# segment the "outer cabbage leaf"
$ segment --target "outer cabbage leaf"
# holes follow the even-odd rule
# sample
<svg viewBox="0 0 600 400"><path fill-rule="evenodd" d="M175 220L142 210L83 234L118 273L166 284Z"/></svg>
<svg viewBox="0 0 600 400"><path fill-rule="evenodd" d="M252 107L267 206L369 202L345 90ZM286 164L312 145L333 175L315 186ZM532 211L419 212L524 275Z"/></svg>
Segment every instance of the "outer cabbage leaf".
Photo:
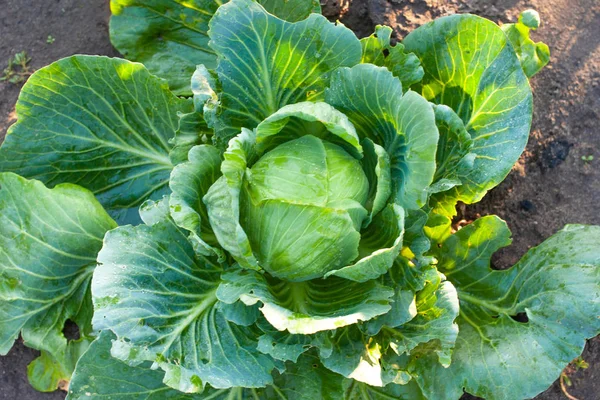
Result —
<svg viewBox="0 0 600 400"><path fill-rule="evenodd" d="M221 176L221 153L215 147L207 145L200 145L192 148L189 153L187 162L177 165L172 171L169 184L172 191L169 201L170 207L170 214L177 225L189 231L189 238L196 251L204 255L209 256L222 253L218 250L218 243L210 225L206 208L202 200L212 184Z"/></svg>
<svg viewBox="0 0 600 400"><path fill-rule="evenodd" d="M151 369L151 362L146 362L136 366L129 365L111 356L111 340L115 336L109 331L103 331L83 355L79 361L68 391L67 400L78 400L104 398L123 400L199 400L204 399L221 400L235 398L246 391L243 387L229 390L217 390L208 388L201 394L186 394L168 387L162 383L164 372L156 369Z"/></svg>
<svg viewBox="0 0 600 400"><path fill-rule="evenodd" d="M162 0L111 0L110 38L114 47L128 59L143 63L152 73L168 80L171 91L181 95L190 94L190 78L197 64L203 64L210 68L216 67L216 56L208 44L208 23L222 1L194 0L189 1L179 0L174 1Z"/></svg>
<svg viewBox="0 0 600 400"><path fill-rule="evenodd" d="M89 334L92 309L89 287L89 283L96 264L96 256L102 245L102 239L107 231L116 227L116 223L112 220L90 192L75 185L63 184L49 190L39 181L29 181L11 173L0 173L0 354L7 354L20 332L27 346L47 352L32 365L30 373L35 385L46 390L54 390L45 379L38 374L40 365L50 362L63 363L53 372L55 384L58 374L60 379L67 377L73 365L66 363L74 349L68 346L63 330L66 321L71 320L79 326L82 336Z"/></svg>
<svg viewBox="0 0 600 400"><path fill-rule="evenodd" d="M204 118L204 110L205 106L217 100L217 96L213 89L216 84L213 74L203 65L198 65L191 79L191 88L193 95L194 108L190 113L179 113L179 126L174 138L169 141L174 146L169 155L174 165L188 161L188 154L192 147L203 144L208 144L214 132L208 125Z"/></svg>
<svg viewBox="0 0 600 400"><path fill-rule="evenodd" d="M286 369L284 373L275 376L275 382L273 386L266 389L263 398L270 400L312 400L316 399L331 400L336 400L344 398L343 377L330 371L321 364L318 358L312 351L301 356L296 363L288 362L285 365Z"/></svg>
<svg viewBox="0 0 600 400"><path fill-rule="evenodd" d="M405 91L412 85L421 81L424 75L424 71L418 58L412 53L408 53L404 51L404 47L400 42L392 47L391 41L392 27L378 25L375 29L375 33L368 37L361 39L361 43L363 51L361 63L370 63L379 66L383 66L389 69L400 80Z"/></svg>
<svg viewBox="0 0 600 400"><path fill-rule="evenodd" d="M383 210L389 200L392 190L390 162L390 157L382 146L374 143L366 137L362 142L365 154L363 160L363 169L369 181L369 186L370 190L367 202L366 207L369 212L369 218L362 225L367 228L374 216Z"/></svg>
<svg viewBox="0 0 600 400"><path fill-rule="evenodd" d="M471 152L475 154L473 167L461 179L463 184L457 188L460 200L470 203L479 201L488 190L494 187L504 179L524 149L529 133L532 116L532 96L527 77L512 46L503 31L494 22L475 16L466 14L443 17L420 27L409 34L403 42L407 50L418 56L425 71L423 81L413 86L427 99L437 104L444 104L453 109L462 120L473 141Z"/></svg>
<svg viewBox="0 0 600 400"><path fill-rule="evenodd" d="M296 22L305 19L312 13L321 14L321 7L320 0L257 0L268 12L284 20L291 22Z"/></svg>
<svg viewBox="0 0 600 400"><path fill-rule="evenodd" d="M256 140L259 152L267 151L280 144L309 134L340 146L357 158L362 158L363 150L354 127L345 115L324 102L302 102L294 104L286 105L261 122L256 129Z"/></svg>
<svg viewBox="0 0 600 400"><path fill-rule="evenodd" d="M248 236L240 224L240 194L246 169L257 157L255 149L256 139L256 132L243 128L241 133L230 141L228 149L223 155L224 159L221 166L222 176L210 188L202 200L206 206L210 223L214 233L220 244L242 267L257 270L261 270L253 253Z"/></svg>
<svg viewBox="0 0 600 400"><path fill-rule="evenodd" d="M388 400L392 399L401 400L426 400L418 386L413 380L404 385L394 384L389 384L384 387L375 387L356 381L347 379L345 382L346 390L344 399L349 400Z"/></svg>
<svg viewBox="0 0 600 400"><path fill-rule="evenodd" d="M80 184L94 193L100 202L119 223L138 223L137 208L147 198L160 198L168 189L168 180L172 165L169 159L170 146L168 140L175 135L177 128L177 112L191 112L191 102L176 97L169 91L165 82L153 76L141 65L119 59L91 56L72 56L58 61L37 71L24 86L16 106L18 121L10 128L0 151L0 170L15 172L24 177L38 179L50 186L65 182Z"/></svg>
<svg viewBox="0 0 600 400"><path fill-rule="evenodd" d="M451 353L458 333L458 327L454 322L458 314L458 302L456 291L450 282L442 282L442 278L434 268L427 271L427 282L423 290L416 294L416 315L396 321L389 319L390 326L384 325L376 336L365 335L355 326L337 330L332 340L333 348L331 355L321 355L322 362L328 368L347 377L374 386L383 387L390 383L405 384L411 379L407 369L399 359L399 356L408 355L420 343L435 343L434 351L439 355L440 362L445 366L449 366Z"/></svg>
<svg viewBox="0 0 600 400"><path fill-rule="evenodd" d="M538 13L534 10L526 10L520 14L518 22L514 24L508 24L502 25L502 29L508 37L519 57L523 70L528 77L531 77L540 71L550 60L550 51L548 46L542 42L535 43L530 37L530 31L538 29L540 25L540 18Z"/></svg>
<svg viewBox="0 0 600 400"><path fill-rule="evenodd" d="M179 95L190 95L190 77L198 64L202 64L211 69L216 68L217 56L209 46L208 23L218 8L228 0L111 0L110 38L114 47L128 59L143 63L154 74L167 80L172 91ZM284 19L294 22L305 18L312 12L320 13L320 3L316 0L259 0L268 11Z"/></svg>
<svg viewBox="0 0 600 400"><path fill-rule="evenodd" d="M224 282L217 292L217 297L226 304L240 300L249 306L262 302L260 310L272 326L281 331L287 330L293 334L309 334L353 324L359 321L365 321L390 310L390 297L394 294L392 290L374 281L358 283L335 277L301 282L288 282L265 276L249 270L227 272L222 278Z"/></svg>
<svg viewBox="0 0 600 400"><path fill-rule="evenodd" d="M101 263L94 275L92 287L95 310L93 322L95 329L111 329L121 341L120 358L135 362L143 360L155 361L166 373L164 381L167 385L185 392L200 392L206 383L216 388L247 387L262 387L273 382L270 373L274 366L270 359L256 350L259 333L256 328L239 326L228 321L223 314L216 296L221 270L208 259L197 255L185 234L166 218L151 226L121 227L108 234L97 260Z"/></svg>
<svg viewBox="0 0 600 400"><path fill-rule="evenodd" d="M504 271L490 270L490 257L494 251L510 243L510 233L504 222L493 216L479 219L447 239L442 248L439 268L457 288L460 301L459 333L450 368L436 368L431 357L421 357L413 363L417 380L426 395L432 398L456 398L464 387L467 392L493 400L515 398L515 388L519 388L518 397L531 398L548 387L560 374L563 368L584 349L585 339L600 334L600 285L600 254L600 227L570 225L530 251L511 269ZM527 316L527 322L520 322L512 318L522 313Z"/></svg>
<svg viewBox="0 0 600 400"><path fill-rule="evenodd" d="M332 350L329 331L322 331L315 334L308 335L304 334L291 334L286 331L279 331L264 319L258 321L259 328L265 333L259 339L258 350L269 355L277 360L297 362L299 356L312 348L316 348L324 356L328 356Z"/></svg>
<svg viewBox="0 0 600 400"><path fill-rule="evenodd" d="M33 388L41 392L50 392L68 387L77 362L81 356L87 349L93 338L83 337L77 340L73 340L69 341L64 351L51 353L43 350L40 356L31 362L27 367L27 373L29 382Z"/></svg>
<svg viewBox="0 0 600 400"><path fill-rule="evenodd" d="M447 368L440 364L438 356L434 350L438 348L435 343L425 343L418 346L412 351L408 361L405 360L404 366L409 372L413 379L412 381L417 385L426 399L460 399L464 393L463 386L459 383L460 379L453 373L453 368Z"/></svg>
<svg viewBox="0 0 600 400"><path fill-rule="evenodd" d="M207 388L200 394L187 394L172 389L162 384L163 371L153 370L149 362L136 366L131 366L111 356L111 338L114 336L105 330L83 356L78 365L66 400L94 399L102 396L122 400L201 400L261 399L274 400L306 400L323 399L338 400L344 397L343 378L324 368L314 354L305 354L295 363L286 363L285 373L275 373L273 385L263 389L249 389L243 388L219 389Z"/></svg>
<svg viewBox="0 0 600 400"><path fill-rule="evenodd" d="M210 44L218 56L218 65L216 69L220 83L219 103L212 116L205 116L210 125L214 126L217 143L222 145L239 132L241 127L254 128L263 120L285 105L305 101L317 101L322 99L323 91L328 84L330 72L340 66L349 66L359 63L361 55L360 42L348 28L330 23L321 15L313 14L303 21L292 23L283 21L268 13L259 5L250 0L234 0L219 8L210 23Z"/></svg>
<svg viewBox="0 0 600 400"><path fill-rule="evenodd" d="M462 177L470 172L473 165L475 154L470 152L473 143L469 134L466 130L463 122L452 109L444 105L433 105L435 113L436 123L439 133L439 139L436 156L436 171L434 177L434 185L429 189L430 193L434 193L443 192L455 186L462 184Z"/></svg>
<svg viewBox="0 0 600 400"><path fill-rule="evenodd" d="M392 182L397 202L407 209L418 209L424 205L427 197L426 188L431 184L435 170L435 158L438 133L432 108L420 95L410 91L403 95L401 82L386 69L368 64L363 64L350 68L340 68L334 74L331 80L331 85L326 91L326 102L345 113L356 128L361 138L369 138L375 143L383 146L390 156Z"/></svg>
<svg viewBox="0 0 600 400"><path fill-rule="evenodd" d="M423 290L417 293L416 298L417 315L405 324L393 328L383 327L383 334L387 336L393 351L399 355L408 354L421 343L435 342L435 349L431 349L438 355L440 363L446 368L450 365L452 351L455 345L458 332L458 326L455 322L459 312L459 304L456 289L450 282L441 280L443 278L434 268L428 271L428 281Z"/></svg>
<svg viewBox="0 0 600 400"><path fill-rule="evenodd" d="M369 280L374 279L386 273L392 266L395 260L398 256L402 248L404 229L404 210L396 204L390 203L379 213L374 218L371 224L361 232L361 238L359 244L359 259L351 265L326 273L324 277L337 276L358 282L365 282Z"/></svg>

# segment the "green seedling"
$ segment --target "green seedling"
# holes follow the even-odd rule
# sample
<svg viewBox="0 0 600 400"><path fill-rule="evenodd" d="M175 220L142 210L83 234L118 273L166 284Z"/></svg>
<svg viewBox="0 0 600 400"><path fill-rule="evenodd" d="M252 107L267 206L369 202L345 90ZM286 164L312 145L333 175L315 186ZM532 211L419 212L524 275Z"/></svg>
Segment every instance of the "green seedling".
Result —
<svg viewBox="0 0 600 400"><path fill-rule="evenodd" d="M565 368L561 374L560 379L560 383L561 389L564 395L570 400L580 400L573 396L567 391L567 387L573 386L573 383L569 376L578 371L582 369L588 369L589 365L581 356L576 358Z"/></svg>
<svg viewBox="0 0 600 400"><path fill-rule="evenodd" d="M3 71L0 81L6 81L14 84L18 84L26 81L29 76L34 72L28 65L31 59L24 50L16 54L11 58L9 58L7 67Z"/></svg>

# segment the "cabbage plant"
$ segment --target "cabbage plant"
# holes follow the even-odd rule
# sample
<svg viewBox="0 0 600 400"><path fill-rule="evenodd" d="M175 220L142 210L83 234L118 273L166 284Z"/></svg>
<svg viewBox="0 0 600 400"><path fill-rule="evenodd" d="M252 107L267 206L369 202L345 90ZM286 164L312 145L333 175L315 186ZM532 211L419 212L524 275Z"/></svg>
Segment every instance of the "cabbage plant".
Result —
<svg viewBox="0 0 600 400"><path fill-rule="evenodd" d="M531 398L548 387L600 328L600 227L571 224L529 252L510 270L492 270L492 253L511 243L509 227L496 216L485 216L458 230L452 227L458 201L473 204L504 179L526 146L532 118L532 94L528 79L549 61L548 47L530 40L529 33L540 25L535 11L525 11L517 23L501 26L474 15L451 15L424 25L393 46L390 27L378 26L372 36L360 40L342 24L328 22L315 1L112 0L111 38L116 48L131 60L79 55L62 59L36 72L23 87L16 108L18 120L9 130L0 152L0 353L7 354L18 336L42 354L27 367L31 384L41 392L69 385L67 399L457 399L465 392L492 400ZM62 332L68 320L79 326L80 338L68 340Z"/></svg>

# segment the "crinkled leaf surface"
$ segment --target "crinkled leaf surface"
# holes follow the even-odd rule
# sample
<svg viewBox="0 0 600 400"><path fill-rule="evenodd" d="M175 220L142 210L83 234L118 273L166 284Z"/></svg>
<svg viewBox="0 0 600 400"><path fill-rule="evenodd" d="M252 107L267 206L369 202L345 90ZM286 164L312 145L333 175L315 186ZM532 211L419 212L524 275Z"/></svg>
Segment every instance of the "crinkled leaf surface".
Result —
<svg viewBox="0 0 600 400"><path fill-rule="evenodd" d="M369 182L369 194L367 202L365 206L369 212L369 217L362 225L366 227L371 223L373 216L378 214L386 205L390 197L392 191L390 161L390 157L382 146L374 143L366 137L362 142L364 153L364 157L362 160L363 169Z"/></svg>
<svg viewBox="0 0 600 400"><path fill-rule="evenodd" d="M204 395L192 395L180 392L162 384L164 372L160 370L152 370L149 362L136 366L131 366L111 356L111 340L115 336L109 331L103 331L83 355L78 363L69 387L67 400L78 400L102 398L124 400L194 400L204 399Z"/></svg>
<svg viewBox="0 0 600 400"><path fill-rule="evenodd" d="M384 66L390 70L400 80L405 91L412 85L420 81L424 77L424 72L419 60L414 54L405 52L404 47L400 42L392 47L391 42L392 27L378 25L375 29L375 33L368 37L361 39L361 43L363 51L361 63L370 63L379 66Z"/></svg>
<svg viewBox="0 0 600 400"><path fill-rule="evenodd" d="M303 21L291 23L279 19L268 13L258 4L250 0L234 0L219 8L210 23L210 44L217 54L219 61L216 69L222 90L219 94L220 103L213 118L206 117L214 126L217 142L222 145L239 132L241 127L253 128L284 105L305 101L321 100L323 91L327 85L329 73L339 66L350 66L360 62L361 54L360 42L351 31L343 26L331 23L321 15L313 14Z"/></svg>
<svg viewBox="0 0 600 400"><path fill-rule="evenodd" d="M394 288L393 302L391 304L391 310L387 313L374 318L363 325L362 330L370 336L374 336L385 326L393 328L401 325L409 321L415 317L417 313L415 297L416 291L422 289L425 284L425 279L423 278L418 289L414 289L406 284L407 280L404 274L404 266L397 261L389 272L380 278L387 286Z"/></svg>
<svg viewBox="0 0 600 400"><path fill-rule="evenodd" d="M431 247L430 254L435 255L439 253L439 245L445 241L452 233L452 220L457 214L456 208L457 202L460 197L457 187L452 187L450 190L438 192L433 194L430 199L430 206L427 210L427 221L424 227L424 231L425 235L431 243ZM468 154L472 155L473 153Z"/></svg>
<svg viewBox="0 0 600 400"><path fill-rule="evenodd" d="M399 355L408 354L419 344L435 341L437 346L436 350L441 364L446 367L450 365L452 351L454 347L458 332L458 326L455 322L459 312L459 304L456 290L450 282L444 280L433 268L428 275L429 280L423 289L416 296L416 306L417 312L416 316L405 324L399 325L395 328L383 327L383 334L387 336L393 351Z"/></svg>
<svg viewBox="0 0 600 400"><path fill-rule="evenodd" d="M89 283L96 264L96 257L102 245L102 239L107 231L116 227L116 223L112 220L89 191L75 185L63 184L49 190L40 181L28 180L11 173L0 173L0 354L7 354L20 332L27 346L51 353L58 360L64 359L67 348L67 341L62 332L67 318L76 323L84 335L88 334L92 310L89 291Z"/></svg>
<svg viewBox="0 0 600 400"><path fill-rule="evenodd" d="M427 271L427 284L416 296L416 312L409 314L407 319L396 311L395 315L401 319L395 321L386 314L382 318L390 324L382 326L380 332L374 336L365 335L357 326L337 330L332 340L333 348L331 355L320 355L325 366L342 375L373 386L383 387L390 383L405 384L411 379L407 369L398 365L397 356L408 355L419 343L435 342L436 347L430 350L438 353L441 364L448 366L459 328L454 322L458 314L458 302L456 291L450 282L442 282L441 277L434 268Z"/></svg>
<svg viewBox="0 0 600 400"><path fill-rule="evenodd" d="M443 105L433 105L435 113L436 123L439 133L438 149L436 155L436 169L433 186L438 186L433 191L431 187L429 192L441 192L460 184L462 175L468 173L472 167L473 157L476 155L469 153L473 143L469 134L466 129L462 120L458 116L450 107Z"/></svg>
<svg viewBox="0 0 600 400"><path fill-rule="evenodd" d="M424 255L430 248L430 241L426 236L424 230L429 215L423 210L411 210L406 214L405 226L404 245L401 253L402 257L399 260L410 261L415 265L423 266L431 264L431 261Z"/></svg>
<svg viewBox="0 0 600 400"><path fill-rule="evenodd" d="M221 176L221 153L217 148L209 145L200 145L192 148L189 152L187 162L177 165L172 171L169 183L172 193L169 200L171 216L177 225L189 231L189 238L197 252L207 256L214 255L218 252L213 246L219 245L210 225L206 208L202 200L212 184Z"/></svg>
<svg viewBox="0 0 600 400"><path fill-rule="evenodd" d="M377 214L371 224L361 232L361 239L359 243L359 260L351 265L335 270L328 272L324 277L337 276L350 280L358 282L365 282L369 280L374 279L384 274L390 269L401 250L404 230L404 210L396 204L390 203L384 210Z"/></svg>
<svg viewBox="0 0 600 400"><path fill-rule="evenodd" d="M600 227L574 225L568 226L529 252L511 269L504 271L490 270L490 257L495 250L510 243L510 233L504 222L493 216L481 218L448 238L442 248L439 268L457 288L460 301L459 333L450 367L446 369L435 367L432 359L422 358L416 363L421 387L427 396L433 398L455 398L464 386L466 392L493 400L514 399L514 387L519 388L519 397L530 398L547 388L553 382L568 363L582 352L586 339L598 335L600 329L600 284ZM520 313L526 313L527 323L512 319Z"/></svg>
<svg viewBox="0 0 600 400"><path fill-rule="evenodd" d="M416 383L412 381L404 385L394 384L389 384L384 387L376 387L367 385L367 384L352 380L346 380L345 383L346 387L345 398L347 400L388 400L392 399L401 400L426 400Z"/></svg>
<svg viewBox="0 0 600 400"><path fill-rule="evenodd" d="M310 335L302 334L291 334L286 331L279 331L264 319L259 321L258 325L264 333L259 339L258 350L278 360L297 362L299 356L312 348L316 348L321 355L328 356L331 352L331 342L329 337L330 331L325 331Z"/></svg>
<svg viewBox="0 0 600 400"><path fill-rule="evenodd" d="M357 158L361 158L363 150L359 142L359 138L353 125L344 114L338 111L328 104L323 102L311 102L307 101L284 106L259 124L256 130L256 139L259 152L267 151L280 144L305 135L311 135L321 138L345 148L351 154Z"/></svg>
<svg viewBox="0 0 600 400"><path fill-rule="evenodd" d="M274 386L266 388L264 397L265 399L274 400L286 399L287 400L312 400L316 399L331 400L335 400L342 399L344 395L343 377L330 371L321 364L318 357L313 352L309 352L302 355L296 363L288 362L285 364L286 370L283 374L276 375L274 381Z"/></svg>
<svg viewBox="0 0 600 400"><path fill-rule="evenodd" d="M333 346L333 350L330 355L320 356L321 360L324 366L331 370L344 376L372 386L383 387L397 377L387 374L380 362L382 355L386 350L382 347L382 343L363 334L358 327L353 325L345 328L336 330L335 335L332 339ZM410 378L406 373L397 379L403 379L405 384Z"/></svg>
<svg viewBox="0 0 600 400"><path fill-rule="evenodd" d="M494 22L472 15L465 14L443 17L420 27L409 34L403 42L407 50L418 56L425 71L424 79L414 86L426 99L438 104L444 104L453 109L463 121L468 132L473 140L471 151L475 156L473 168L462 179L463 185L458 188L461 200L470 203L480 200L487 191L501 182L523 151L528 137L532 115L532 96L527 77L522 70L518 57L504 32Z"/></svg>
<svg viewBox="0 0 600 400"><path fill-rule="evenodd" d="M246 168L256 159L255 148L256 139L255 132L247 129L242 129L241 133L230 141L228 149L223 155L224 159L221 166L222 176L212 185L203 200L206 206L211 227L219 243L242 267L259 270L260 268L251 248L248 236L240 224L240 193Z"/></svg>
<svg viewBox="0 0 600 400"><path fill-rule="evenodd" d="M185 392L199 392L206 382L215 388L246 387L262 387L272 382L270 373L274 366L271 360L256 349L259 332L255 328L239 326L228 321L220 310L216 294L220 281L220 269L206 258L198 256L184 234L170 220L166 219L151 226L121 227L108 234L98 259L101 264L94 275L92 287L95 310L93 323L95 329L109 329L139 351L132 351L127 357L139 361L140 357L155 362L166 371L165 384Z"/></svg>
<svg viewBox="0 0 600 400"><path fill-rule="evenodd" d="M411 320L417 315L416 294L424 288L432 272L432 267L428 264L418 265L401 254L395 261L391 269L379 279L383 284L394 289L394 293L393 300L390 311L369 321L363 325L362 330L372 336L376 335L383 326L394 328L402 325ZM414 244L413 249L416 253L421 253L425 247L421 247L420 238L422 234L416 233L422 230L422 223L421 210L417 210L419 215L418 217L411 216L407 223L407 229L405 232L405 241L411 244ZM404 247L403 253L412 253L411 249ZM413 239L417 235L419 239Z"/></svg>
<svg viewBox="0 0 600 400"><path fill-rule="evenodd" d="M414 92L410 91L403 95L401 82L386 69L368 64L361 64L351 68L340 68L332 76L331 85L326 91L326 102L346 114L354 125L361 139L365 137L384 147L390 157L392 182L396 195L396 201L405 208L418 209L424 205L427 197L426 188L431 184L435 170L435 158L438 135L433 110L426 100Z"/></svg>
<svg viewBox="0 0 600 400"><path fill-rule="evenodd" d="M514 24L508 24L502 25L502 29L508 37L520 59L522 67L526 75L530 77L539 72L550 60L550 51L548 46L542 42L535 43L530 37L530 31L538 29L540 24L540 18L538 13L534 10L526 10L520 14L518 22Z"/></svg>
<svg viewBox="0 0 600 400"><path fill-rule="evenodd" d="M169 155L174 165L188 161L188 152L195 146L209 143L210 139L214 133L212 129L208 127L207 123L204 118L204 112L205 104L209 104L209 99L216 101L216 94L212 88L215 84L213 73L207 69L205 65L198 65L191 79L191 88L193 96L194 109L190 112L186 113L179 113L179 124L178 129L175 135L169 142L173 147Z"/></svg>
<svg viewBox="0 0 600 400"><path fill-rule="evenodd" d="M249 306L262 302L261 311L270 324L281 331L287 330L293 334L309 334L325 330L329 330L367 320L387 312L390 308L389 301L394 291L374 281L359 283L335 277L301 282L287 282L264 276L252 271L231 271L223 275L224 282L219 288L217 295L220 300L227 303L233 303L239 299Z"/></svg>
<svg viewBox="0 0 600 400"><path fill-rule="evenodd" d="M169 140L177 132L177 111L191 111L191 102L177 98L169 91L165 82L153 76L141 65L120 59L92 56L72 56L58 61L37 71L24 86L16 106L18 121L10 128L0 151L0 170L15 172L24 177L38 179L50 186L65 182L79 184L93 192L102 204L119 223L138 223L137 207L148 198L160 198L168 189L168 180L172 165L169 159Z"/></svg>

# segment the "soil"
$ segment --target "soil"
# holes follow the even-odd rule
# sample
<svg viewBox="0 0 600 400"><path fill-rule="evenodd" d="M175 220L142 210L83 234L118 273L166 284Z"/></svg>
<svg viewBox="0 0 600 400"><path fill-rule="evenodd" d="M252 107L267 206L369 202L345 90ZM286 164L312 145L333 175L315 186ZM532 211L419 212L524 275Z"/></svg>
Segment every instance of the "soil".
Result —
<svg viewBox="0 0 600 400"><path fill-rule="evenodd" d="M474 13L498 22L513 22L521 10L532 8L538 10L542 18L542 26L534 38L546 42L552 50L551 64L531 80L535 101L535 110L531 136L526 150L506 180L476 205L459 207L459 219L471 220L481 215L496 214L506 220L513 233L514 244L496 254L492 262L496 268L506 268L513 265L529 248L537 245L568 223L600 224L599 202L600 196L600 101L600 3L596 0L322 0L324 14L333 20L339 19L361 37L371 34L376 23L393 26L396 39L400 39L413 29L436 17L457 12ZM118 56L108 39L109 0L0 0L0 66L16 53L25 50L31 58L30 67L38 69L60 58L74 54L92 54ZM0 358L0 400L63 400L64 392L42 394L29 387L26 376L26 366L36 355L36 351L25 348L19 340L9 354ZM570 374L571 385L568 392L580 400L594 400L600 398L600 337L589 341L582 356L590 367ZM21 85L0 82L0 142L8 126L14 122L14 107ZM557 381L547 391L537 396L538 400L566 399ZM581 159L590 155L596 157L589 162ZM56 40L48 44L49 34Z"/></svg>

